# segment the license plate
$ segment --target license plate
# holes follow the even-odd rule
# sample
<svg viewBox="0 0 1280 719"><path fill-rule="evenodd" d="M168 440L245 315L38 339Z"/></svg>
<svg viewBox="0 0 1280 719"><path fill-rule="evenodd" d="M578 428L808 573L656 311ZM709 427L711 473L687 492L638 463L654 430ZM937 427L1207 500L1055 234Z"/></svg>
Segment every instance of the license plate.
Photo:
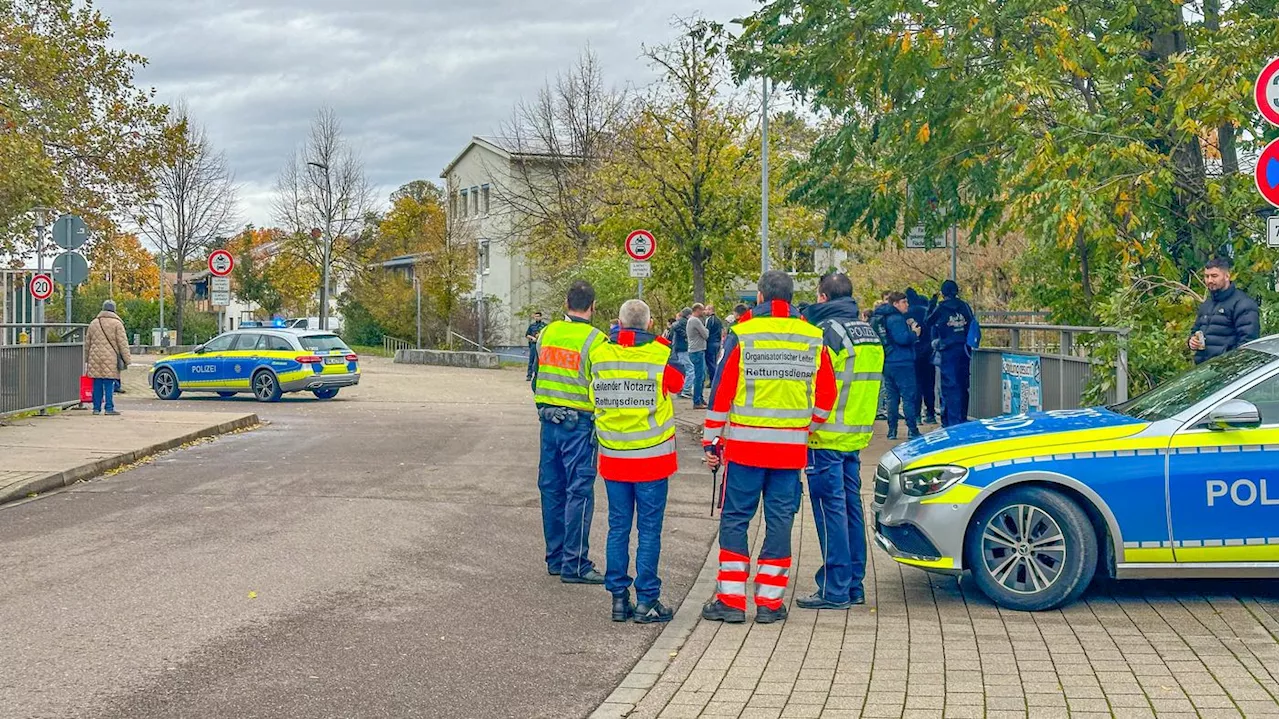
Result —
<svg viewBox="0 0 1280 719"><path fill-rule="evenodd" d="M334 365L345 364L345 358L341 357L328 357L323 361L327 365Z"/></svg>

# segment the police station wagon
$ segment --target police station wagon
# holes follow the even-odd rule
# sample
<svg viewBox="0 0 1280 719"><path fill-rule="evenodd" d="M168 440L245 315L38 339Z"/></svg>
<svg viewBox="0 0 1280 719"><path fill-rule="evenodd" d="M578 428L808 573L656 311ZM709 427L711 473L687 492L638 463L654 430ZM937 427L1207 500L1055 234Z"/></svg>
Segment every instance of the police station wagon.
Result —
<svg viewBox="0 0 1280 719"><path fill-rule="evenodd" d="M268 402L277 401L284 393L311 391L318 399L331 399L337 395L340 388L358 384L360 379L359 359L338 336L330 332L266 328L242 328L218 336L188 353L177 354L158 361L149 372L149 384L158 397L165 400L177 399L184 392L214 392L224 398L240 393L252 393L257 400Z"/></svg>
<svg viewBox="0 0 1280 719"><path fill-rule="evenodd" d="M874 515L877 544L898 562L935 572L954 574L970 571L980 589L1001 606L1026 610L1052 609L1077 599L1097 572L1118 578L1275 577L1280 562L1280 480L1277 337L1272 335L1205 363L1132 400L1112 407L1030 413L965 423L902 444L882 457L875 477Z"/></svg>

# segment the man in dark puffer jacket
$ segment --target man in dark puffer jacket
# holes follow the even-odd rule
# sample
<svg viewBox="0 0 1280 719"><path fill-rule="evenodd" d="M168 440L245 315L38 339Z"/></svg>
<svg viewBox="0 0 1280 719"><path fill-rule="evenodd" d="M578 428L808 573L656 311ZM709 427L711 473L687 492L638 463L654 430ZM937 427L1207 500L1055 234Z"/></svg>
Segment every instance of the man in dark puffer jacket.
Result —
<svg viewBox="0 0 1280 719"><path fill-rule="evenodd" d="M1210 295L1200 306L1187 346L1195 352L1195 363L1198 364L1223 354L1259 337L1260 333L1259 309L1256 302L1233 285L1230 277L1231 265L1230 260L1223 258L1214 258L1205 264L1204 280Z"/></svg>

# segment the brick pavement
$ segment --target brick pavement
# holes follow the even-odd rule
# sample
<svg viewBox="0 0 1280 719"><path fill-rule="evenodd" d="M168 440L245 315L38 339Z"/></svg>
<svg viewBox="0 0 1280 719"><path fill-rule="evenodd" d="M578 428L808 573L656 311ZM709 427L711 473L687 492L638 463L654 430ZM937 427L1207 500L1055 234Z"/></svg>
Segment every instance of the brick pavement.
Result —
<svg viewBox="0 0 1280 719"><path fill-rule="evenodd" d="M1082 601L1054 612L1024 613L996 608L969 580L935 576L896 563L872 545L865 587L869 604L844 612L801 610L793 599L813 592L819 552L807 495L793 533L793 551L800 557L789 596L791 615L783 625L753 624L730 625L700 620L697 610L714 589L715 545L700 577L669 628L592 718L740 717L744 719L775 719L779 717L945 719L1030 717L1204 718L1277 716L1277 588L1274 582L1182 581L1106 582L1093 586ZM874 463L863 461L864 504L869 506ZM889 447L879 437L863 456L874 459Z"/></svg>

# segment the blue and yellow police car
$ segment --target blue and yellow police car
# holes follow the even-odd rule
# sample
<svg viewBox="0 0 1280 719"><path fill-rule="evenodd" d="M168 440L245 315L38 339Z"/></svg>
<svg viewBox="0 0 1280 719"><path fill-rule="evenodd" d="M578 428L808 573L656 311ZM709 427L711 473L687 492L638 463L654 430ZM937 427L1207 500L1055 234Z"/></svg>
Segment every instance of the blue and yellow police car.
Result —
<svg viewBox="0 0 1280 719"><path fill-rule="evenodd" d="M874 483L875 541L899 563L948 574L971 573L978 587L1001 607L1044 611L1076 600L1098 573L1118 578L1275 577L1280 566L1280 432L1278 339L1272 335L1202 364L1136 398L1114 406L1005 416L957 425L900 445L880 459Z"/></svg>
<svg viewBox="0 0 1280 719"><path fill-rule="evenodd" d="M360 379L359 358L340 337L330 332L255 327L238 329L220 335L187 353L177 354L158 361L149 372L149 384L159 399L172 400L179 398L183 392L213 392L224 398L241 393L252 393L258 401L275 402L285 393L311 391L318 399L330 399L336 396L341 388L358 384Z"/></svg>

